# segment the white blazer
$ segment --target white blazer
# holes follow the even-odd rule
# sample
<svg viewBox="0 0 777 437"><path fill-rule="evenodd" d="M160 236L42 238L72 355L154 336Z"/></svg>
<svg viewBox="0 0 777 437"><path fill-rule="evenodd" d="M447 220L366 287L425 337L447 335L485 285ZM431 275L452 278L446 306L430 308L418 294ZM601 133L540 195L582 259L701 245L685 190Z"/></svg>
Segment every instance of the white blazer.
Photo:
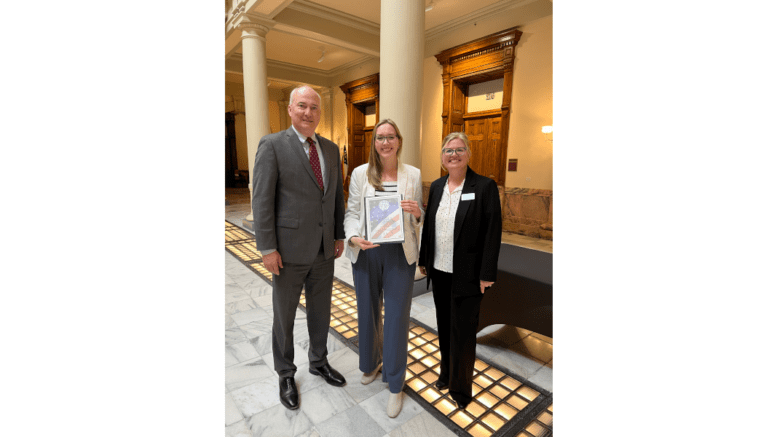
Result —
<svg viewBox="0 0 777 437"><path fill-rule="evenodd" d="M413 200L417 201L421 210L421 218L417 221L412 214L405 212L403 214L405 240L402 244L406 259L409 265L417 262L419 253L420 238L424 217L424 212L422 206L422 186L420 169L400 162L397 173L397 187L398 193L403 194L405 200ZM375 189L369 182L367 176L368 164L363 164L352 171L349 189L348 206L345 213L344 224L346 243L346 254L352 263L356 263L361 247L352 247L347 243L351 237L357 236L364 238L366 234L365 216L363 213L364 197L375 196Z"/></svg>

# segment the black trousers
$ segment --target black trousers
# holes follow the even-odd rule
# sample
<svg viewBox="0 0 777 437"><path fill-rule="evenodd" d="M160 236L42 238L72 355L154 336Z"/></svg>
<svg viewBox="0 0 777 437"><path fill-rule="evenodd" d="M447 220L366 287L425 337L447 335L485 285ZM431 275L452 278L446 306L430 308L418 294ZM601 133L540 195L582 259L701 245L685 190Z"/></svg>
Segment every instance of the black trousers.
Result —
<svg viewBox="0 0 777 437"><path fill-rule="evenodd" d="M448 382L451 397L461 406L466 406L472 399L472 387L474 366L476 355L476 332L479 320L479 314L482 297L478 286L473 285L473 291L477 289L477 294L465 296L453 296L451 290L452 274L439 271L432 267L429 272L433 287L433 296L435 304L441 357L440 380Z"/></svg>

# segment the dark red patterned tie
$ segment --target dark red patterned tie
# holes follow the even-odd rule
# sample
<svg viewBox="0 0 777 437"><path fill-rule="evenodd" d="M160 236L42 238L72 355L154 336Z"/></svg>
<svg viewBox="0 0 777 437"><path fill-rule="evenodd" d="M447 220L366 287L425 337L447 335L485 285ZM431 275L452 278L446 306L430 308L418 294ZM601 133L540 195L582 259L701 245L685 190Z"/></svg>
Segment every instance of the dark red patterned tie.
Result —
<svg viewBox="0 0 777 437"><path fill-rule="evenodd" d="M324 188L320 163L315 143L309 136L306 141L310 144L309 153L309 157L311 166L317 181L322 192Z"/></svg>

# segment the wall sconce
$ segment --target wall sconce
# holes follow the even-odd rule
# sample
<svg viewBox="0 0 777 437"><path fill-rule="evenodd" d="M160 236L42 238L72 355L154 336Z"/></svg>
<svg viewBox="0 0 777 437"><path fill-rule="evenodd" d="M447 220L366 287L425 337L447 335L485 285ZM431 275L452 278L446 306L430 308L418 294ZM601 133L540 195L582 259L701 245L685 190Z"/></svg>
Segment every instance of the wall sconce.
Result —
<svg viewBox="0 0 777 437"><path fill-rule="evenodd" d="M427 12L431 11L434 7L434 0L432 0L429 4L429 5L425 7L425 12Z"/></svg>
<svg viewBox="0 0 777 437"><path fill-rule="evenodd" d="M321 53L321 57L316 61L319 63L321 63L324 59L325 54L326 52L325 48L321 47L320 46Z"/></svg>
<svg viewBox="0 0 777 437"><path fill-rule="evenodd" d="M546 136L546 141L553 143L552 134L553 130L553 126L549 126L542 126L541 131L542 129L542 133Z"/></svg>

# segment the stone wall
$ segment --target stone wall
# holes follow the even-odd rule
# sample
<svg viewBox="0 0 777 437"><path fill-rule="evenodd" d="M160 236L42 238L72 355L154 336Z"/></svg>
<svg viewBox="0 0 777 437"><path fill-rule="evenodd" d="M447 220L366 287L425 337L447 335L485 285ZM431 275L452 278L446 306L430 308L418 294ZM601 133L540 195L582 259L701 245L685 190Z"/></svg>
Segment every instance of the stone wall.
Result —
<svg viewBox="0 0 777 437"><path fill-rule="evenodd" d="M499 187L502 215L503 231L548 240L553 240L553 201L552 190L519 188L507 188ZM423 193L424 205L428 204L430 182L423 182Z"/></svg>

